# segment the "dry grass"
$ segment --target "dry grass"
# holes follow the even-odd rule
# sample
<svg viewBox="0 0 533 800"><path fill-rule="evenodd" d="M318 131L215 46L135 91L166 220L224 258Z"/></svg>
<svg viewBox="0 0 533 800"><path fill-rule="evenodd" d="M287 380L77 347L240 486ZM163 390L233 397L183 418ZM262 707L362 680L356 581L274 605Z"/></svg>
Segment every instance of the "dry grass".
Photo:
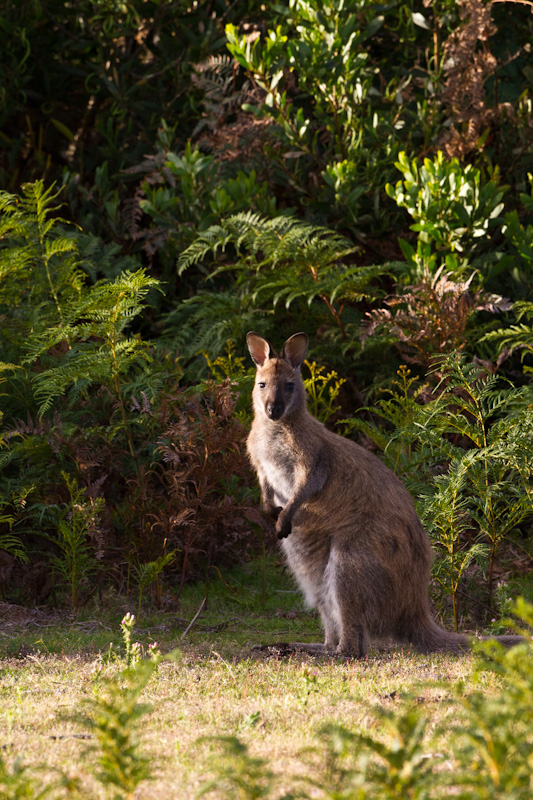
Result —
<svg viewBox="0 0 533 800"><path fill-rule="evenodd" d="M406 694L413 694L430 714L433 726L455 712L449 701L449 690L460 681L468 686L473 672L473 657L423 656L390 648L375 651L363 661L339 661L297 653L283 658L250 649L257 641L304 638L311 640L319 637L317 618L303 610L298 597L278 572L269 585L265 607L260 607L257 588L236 593L237 580L211 587L210 609L186 638L177 661L161 663L141 698L154 708L142 721L142 746L155 762L156 779L138 787L135 798L191 798L209 776L209 755L216 747L209 737L236 736L248 745L251 755L268 759L273 770L289 779L308 771L304 749L318 743L317 733L326 723L340 723L354 730L375 726L370 706L393 708L402 706ZM0 639L7 654L10 646L24 657L5 657L1 663L0 694L0 745L6 762L18 757L30 765L43 764L79 778L84 788L99 797L85 750L94 742L88 729L70 718L99 693L106 676L116 674L121 666L120 607L100 613L100 617L63 624L53 620L44 628L42 620L23 619L23 625L3 627ZM147 644L157 638L163 653L175 647L181 634L172 623L176 615L154 615L139 621L132 638ZM190 590L179 609L184 619L193 617L201 589ZM211 629L230 619L223 632ZM115 642L108 658L110 641Z"/></svg>

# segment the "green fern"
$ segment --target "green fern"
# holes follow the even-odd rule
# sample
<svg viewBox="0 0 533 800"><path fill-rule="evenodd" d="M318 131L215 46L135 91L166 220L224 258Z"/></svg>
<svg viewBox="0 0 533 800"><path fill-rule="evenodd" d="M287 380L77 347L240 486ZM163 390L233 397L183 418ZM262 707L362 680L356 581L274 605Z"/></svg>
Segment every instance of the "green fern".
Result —
<svg viewBox="0 0 533 800"><path fill-rule="evenodd" d="M422 800L428 797L438 780L433 770L432 759L428 759L429 733L428 718L423 716L413 704L406 704L401 708L391 710L376 706L371 709L372 721L368 732L353 732L341 726L332 724L324 726L321 732L321 743L326 752L328 769L321 787L326 789L328 797L362 799L368 797L380 799L406 797Z"/></svg>
<svg viewBox="0 0 533 800"><path fill-rule="evenodd" d="M259 327L263 330L272 324L270 318L272 313L253 304L249 295L243 292L222 289L215 292L200 291L180 304L164 318L165 330L160 340L161 344L178 350L188 359L202 355L201 365L194 363L195 375L201 374L201 366L205 365L204 352L212 359L217 358L224 349L228 341L238 342L240 347L245 339L247 331Z"/></svg>
<svg viewBox="0 0 533 800"><path fill-rule="evenodd" d="M88 748L87 752L97 752L99 770L94 773L101 784L116 798L133 798L136 788L141 782L152 779L154 771L153 759L143 754L139 743L140 721L152 707L138 702L143 691L154 672L157 665L155 661L139 661L135 667L123 670L119 676L106 680L103 688L88 706L88 714L83 721L94 733L99 745Z"/></svg>
<svg viewBox="0 0 533 800"><path fill-rule="evenodd" d="M138 617L141 613L143 592L149 586L155 582L156 584L156 593L158 597L157 605L160 606L160 586L159 582L160 576L165 568L174 560L178 550L176 549L152 561L142 564L134 569L139 591L138 610Z"/></svg>
<svg viewBox="0 0 533 800"><path fill-rule="evenodd" d="M76 480L63 473L70 497L69 503L52 509L56 519L57 535L45 536L57 546L57 554L52 555L51 560L52 567L68 590L72 611L77 612L84 583L96 572L98 564L88 543L88 536L104 506L104 500L100 498L88 500L84 489L78 487Z"/></svg>
<svg viewBox="0 0 533 800"><path fill-rule="evenodd" d="M24 186L22 198L4 193L0 194L0 307L9 321L7 340L17 354L19 363L6 363L3 369L21 366L32 367L39 361L39 368L32 377L41 416L50 410L57 399L71 387L87 386L94 382L103 383L119 398L120 394L119 376L148 361L147 345L139 338L127 335L127 328L143 308L148 291L159 284L142 270L122 272L114 281L102 281L89 288L80 267L76 239L59 226L63 221L55 216L58 193L38 182Z"/></svg>
<svg viewBox="0 0 533 800"><path fill-rule="evenodd" d="M65 222L51 213L56 210L59 192L55 192L53 186L45 190L43 181L23 185L21 198L4 192L0 193L0 308L6 311L11 318L11 331L7 331L9 340L23 342L18 337L27 335L26 325L31 330L43 328L48 324L64 323L65 305L80 297L83 290L84 279L76 257L77 250L75 240L65 235L59 224Z"/></svg>
<svg viewBox="0 0 533 800"><path fill-rule="evenodd" d="M128 337L126 331L132 320L143 309L143 302L149 290L158 285L158 281L149 277L141 269L133 273L125 272L112 282L102 282L93 287L77 302L70 304L65 310L65 321L34 336L25 364L32 364L53 348L58 348L65 340L70 344L59 364L37 373L33 380L36 396L40 403L39 412L41 416L53 406L57 398L65 393L68 388L81 384L86 387L92 383L103 383L119 398L121 393L120 376L127 373L135 367L148 363L150 359L147 344L138 337Z"/></svg>
<svg viewBox="0 0 533 800"><path fill-rule="evenodd" d="M415 388L404 367L400 390L391 391L391 398L380 401L369 411L384 419L392 431L369 420L347 420L348 426L362 431L381 448L388 463L402 477L418 499L418 509L441 556L435 567L437 580L452 598L457 621L456 597L461 579L472 560L488 561L488 595L493 603L493 576L496 557L502 542L533 514L533 396L530 387L516 388L496 375L489 375L479 365L465 361L454 353L441 361L438 368L441 379L430 400L425 405L417 400L422 390ZM463 534L468 530L476 532L477 541L465 548Z"/></svg>
<svg viewBox="0 0 533 800"><path fill-rule="evenodd" d="M477 455L476 451L468 451L460 457L453 459L449 465L446 474L436 476L432 493L420 498L417 505L420 516L426 527L437 550L437 557L433 572L435 578L446 593L451 596L455 627L458 631L459 623L458 593L461 580L468 566L474 561L481 561L486 558L487 546L478 542L468 547L462 536L472 526L472 516L468 495L468 481L473 462Z"/></svg>
<svg viewBox="0 0 533 800"><path fill-rule="evenodd" d="M513 532L522 522L533 514L531 495L533 476L533 449L531 445L531 409L533 398L529 387L518 389L509 384L502 388L498 375L489 375L476 364L468 363L453 354L442 363L443 377L438 388L444 390L432 407L425 424L420 427L420 436L423 440L431 427L430 437L434 439L435 433L466 469L467 482L463 490L471 523L478 531L480 541L488 545L488 588L490 601L493 602L493 573L497 552L503 540ZM453 474L449 471L442 481L450 481Z"/></svg>
<svg viewBox="0 0 533 800"><path fill-rule="evenodd" d="M6 552L24 562L29 561L25 546L19 536L12 533L12 528L16 518L10 514L5 514L1 513L7 504L0 501L0 525L7 525L10 532L0 533L0 550Z"/></svg>
<svg viewBox="0 0 533 800"><path fill-rule="evenodd" d="M208 258L215 259L222 253L232 252L231 263L215 266L209 273L210 280L228 271L236 274L237 291L243 303L250 302L252 306L273 309L282 302L287 310L294 304L310 306L316 299L323 302L345 339L346 335L343 323L344 305L377 295L377 289L371 282L386 272L385 267L348 265L357 251L351 242L331 230L300 221L295 218L280 216L270 220L249 212L235 215L201 233L196 241L183 252L176 265L180 275L191 266Z"/></svg>
<svg viewBox="0 0 533 800"><path fill-rule="evenodd" d="M513 309L516 316L516 323L497 330L490 331L480 341L488 341L498 343L500 352L506 349L511 353L516 350L522 351L522 359L528 355L533 355L533 302L522 301L514 304ZM529 365L524 365L524 371L529 372L533 372L533 366Z"/></svg>
<svg viewBox="0 0 533 800"><path fill-rule="evenodd" d="M127 408L126 392L141 373L145 375L152 356L148 343L131 331L132 323L143 311L150 291L158 287L158 282L143 270L123 271L112 280L102 280L91 286L82 270L77 235L57 214L58 192L40 182L24 186L22 197L0 192L0 315L6 335L0 340L0 370L6 431L0 439L2 464L9 467L9 476L3 477L1 489L8 498L32 485L36 491L36 503L45 503L51 485L61 486L61 468L71 471L72 455L80 444L73 441L82 427L94 426L97 435L111 444L116 437L121 459L124 437L135 469L139 488L141 517L146 504L146 473L137 451L132 419ZM76 554L84 550L75 523L63 518L60 523L51 521L61 553L55 568L65 567L74 608L78 601L74 579ZM94 421L93 401L101 407L102 398L111 400L112 410L107 416L108 428ZM28 520L28 509L20 509L21 517ZM78 414L81 399L85 415ZM131 259L126 259L121 266L133 264ZM12 549L17 543L10 539L9 545ZM71 555L75 561L66 566Z"/></svg>
<svg viewBox="0 0 533 800"><path fill-rule="evenodd" d="M361 408L360 413L369 414L370 420L359 416L344 420L347 430L357 430L369 438L382 452L384 461L406 484L415 493L422 491L426 481L431 480L431 468L445 457L453 458L454 452L453 448L427 421L433 407L432 401L424 404L423 399L427 384L420 385L406 365L401 365L397 372L398 378L392 381L393 388L381 391L385 396L380 398L374 406ZM372 420L376 415L385 421L386 425L376 423ZM424 436L420 435L421 426L424 428Z"/></svg>

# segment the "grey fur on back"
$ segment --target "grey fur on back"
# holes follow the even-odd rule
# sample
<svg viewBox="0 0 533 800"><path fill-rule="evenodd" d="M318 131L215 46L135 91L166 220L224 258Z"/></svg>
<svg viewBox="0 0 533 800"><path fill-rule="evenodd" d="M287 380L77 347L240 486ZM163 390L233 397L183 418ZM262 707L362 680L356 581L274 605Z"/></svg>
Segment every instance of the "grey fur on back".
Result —
<svg viewBox="0 0 533 800"><path fill-rule="evenodd" d="M359 658L366 654L371 637L391 636L398 641L412 643L421 653L438 650L459 651L469 647L466 636L442 630L431 616L428 593L432 555L429 539L416 513L411 497L399 479L375 456L352 441L332 433L308 412L300 369L307 351L307 335L298 333L288 339L279 356L262 336L252 332L247 335L248 348L258 369L253 393L254 419L247 445L249 455L260 481L264 510L276 519L276 530L289 566L309 604L319 610L325 633L325 650Z"/></svg>

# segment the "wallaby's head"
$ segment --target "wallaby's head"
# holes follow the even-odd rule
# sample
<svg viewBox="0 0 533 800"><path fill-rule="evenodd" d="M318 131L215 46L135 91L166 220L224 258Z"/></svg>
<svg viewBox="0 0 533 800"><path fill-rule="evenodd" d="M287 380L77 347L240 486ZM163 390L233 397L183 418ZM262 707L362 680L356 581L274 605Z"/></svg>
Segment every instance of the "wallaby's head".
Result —
<svg viewBox="0 0 533 800"><path fill-rule="evenodd" d="M296 333L286 341L279 356L264 338L250 331L247 335L247 343L251 356L257 367L256 380L253 395L255 414L264 414L269 420L278 421L301 412L305 407L305 391L300 372L300 368L306 356L308 341L305 333Z"/></svg>

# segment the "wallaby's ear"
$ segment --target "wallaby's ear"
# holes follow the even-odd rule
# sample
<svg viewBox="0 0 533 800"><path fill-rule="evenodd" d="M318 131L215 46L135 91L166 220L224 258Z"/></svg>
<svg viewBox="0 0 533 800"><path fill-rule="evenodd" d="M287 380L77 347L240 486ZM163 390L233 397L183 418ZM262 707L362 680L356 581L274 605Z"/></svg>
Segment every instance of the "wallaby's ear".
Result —
<svg viewBox="0 0 533 800"><path fill-rule="evenodd" d="M246 339L250 354L257 367L263 367L267 360L276 356L275 352L269 343L264 338L252 331L247 334Z"/></svg>
<svg viewBox="0 0 533 800"><path fill-rule="evenodd" d="M294 369L298 369L301 365L306 357L308 345L308 339L306 334L302 332L292 335L285 343L281 354L281 358L285 358Z"/></svg>

